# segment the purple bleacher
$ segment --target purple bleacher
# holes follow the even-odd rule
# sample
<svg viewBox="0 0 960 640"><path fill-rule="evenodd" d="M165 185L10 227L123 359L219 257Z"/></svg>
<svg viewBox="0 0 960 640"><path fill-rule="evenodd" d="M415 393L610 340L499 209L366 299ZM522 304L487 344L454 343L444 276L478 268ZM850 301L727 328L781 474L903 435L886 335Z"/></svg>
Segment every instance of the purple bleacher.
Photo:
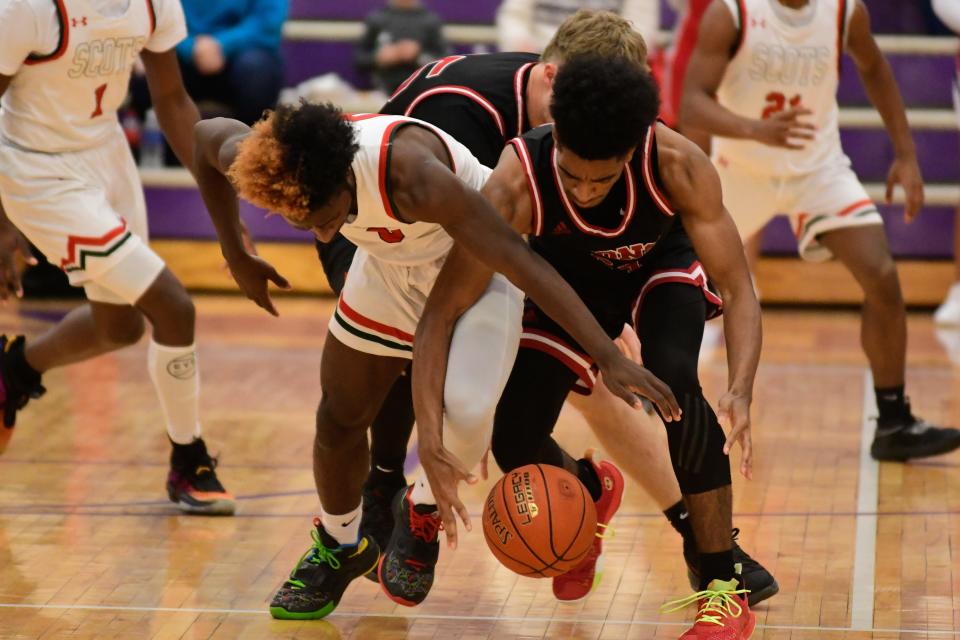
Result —
<svg viewBox="0 0 960 640"><path fill-rule="evenodd" d="M853 162L853 168L864 182L880 182L884 181L893 158L893 148L884 128L845 130L841 132L841 138L844 149ZM913 135L917 147L919 162L925 179L930 182L956 182L960 177L960 140L956 131L928 130L914 130Z"/></svg>
<svg viewBox="0 0 960 640"><path fill-rule="evenodd" d="M952 105L951 86L955 71L954 57L919 55L892 55L888 58L906 102L910 107L937 107L944 108ZM841 104L849 106L865 105L869 103L858 76L855 65L849 57L844 57L838 96Z"/></svg>
<svg viewBox="0 0 960 640"><path fill-rule="evenodd" d="M900 258L948 259L952 256L953 246L954 207L926 207L918 220L909 225L903 222L902 207L881 205L880 209L883 216L891 249L894 255ZM767 255L795 256L797 249L796 239L786 219L782 216L772 221L765 231L763 241L763 252Z"/></svg>

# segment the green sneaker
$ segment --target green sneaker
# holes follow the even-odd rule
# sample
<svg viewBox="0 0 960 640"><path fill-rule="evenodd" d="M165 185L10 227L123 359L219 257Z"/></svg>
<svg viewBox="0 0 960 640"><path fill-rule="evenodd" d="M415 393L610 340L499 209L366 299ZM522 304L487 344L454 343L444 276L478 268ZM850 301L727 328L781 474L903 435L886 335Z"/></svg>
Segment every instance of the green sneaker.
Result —
<svg viewBox="0 0 960 640"><path fill-rule="evenodd" d="M324 530L318 518L314 518L315 529L310 532L314 544L300 559L290 577L276 593L270 605L270 613L276 619L320 619L333 612L350 582L375 568L379 560L379 547L371 535L363 536L357 545L342 546Z"/></svg>

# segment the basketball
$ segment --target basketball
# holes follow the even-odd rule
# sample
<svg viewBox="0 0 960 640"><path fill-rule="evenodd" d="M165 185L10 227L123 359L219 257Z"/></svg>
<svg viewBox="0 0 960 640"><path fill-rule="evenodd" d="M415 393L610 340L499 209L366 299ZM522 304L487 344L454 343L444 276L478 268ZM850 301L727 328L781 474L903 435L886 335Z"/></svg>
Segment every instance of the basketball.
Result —
<svg viewBox="0 0 960 640"><path fill-rule="evenodd" d="M516 469L503 476L492 488L485 502L483 512L483 531L488 546L496 558L507 568L521 575L531 577L553 577L567 572L579 564L588 552L595 538L597 519L594 502L587 490L574 475L561 468L548 465L531 464Z"/></svg>

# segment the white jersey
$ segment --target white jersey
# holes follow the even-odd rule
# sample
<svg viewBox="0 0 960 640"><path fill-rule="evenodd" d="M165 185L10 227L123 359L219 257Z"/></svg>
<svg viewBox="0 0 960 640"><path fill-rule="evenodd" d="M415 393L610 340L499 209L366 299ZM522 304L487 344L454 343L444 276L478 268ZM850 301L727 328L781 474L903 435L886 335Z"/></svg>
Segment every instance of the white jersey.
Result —
<svg viewBox="0 0 960 640"><path fill-rule="evenodd" d="M121 131L115 113L125 98L134 61L144 48L156 52L168 51L186 36L186 26L180 0L0 0L0 74L14 76L0 103L0 137L21 148L49 153L79 151L103 144Z"/></svg>
<svg viewBox="0 0 960 640"><path fill-rule="evenodd" d="M405 223L398 219L392 199L387 169L394 137L403 126L412 124L425 127L436 133L445 144L454 166L454 172L469 188L480 189L492 171L481 164L466 147L444 132L430 125L409 117L368 114L350 117L357 131L358 151L351 165L356 179L356 194L357 216L342 226L341 233L351 242L379 260L399 265L417 265L435 261L445 256L454 242L439 224L421 222Z"/></svg>
<svg viewBox="0 0 960 640"><path fill-rule="evenodd" d="M813 172L830 162L845 159L839 137L837 93L840 61L846 38L847 28L855 6L855 0L811 0L807 6L798 10L789 9L776 0L722 0L732 14L740 34L739 43L717 92L718 103L736 114L750 119L765 118L792 107L804 106L813 113L800 119L815 125L814 140L801 142L806 146L801 150L789 150L765 145L755 141L716 137L713 143L714 160L738 166L753 173L767 175L790 175Z"/></svg>

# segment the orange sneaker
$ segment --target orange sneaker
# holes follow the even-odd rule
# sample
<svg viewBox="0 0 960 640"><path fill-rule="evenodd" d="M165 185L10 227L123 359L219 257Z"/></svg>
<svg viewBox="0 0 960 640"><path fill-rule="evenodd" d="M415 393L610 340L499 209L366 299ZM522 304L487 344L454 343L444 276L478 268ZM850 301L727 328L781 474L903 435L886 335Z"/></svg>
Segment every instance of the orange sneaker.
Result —
<svg viewBox="0 0 960 640"><path fill-rule="evenodd" d="M695 624L681 636L679 640L746 640L751 637L756 623L754 614L750 612L747 597L748 590L740 588L739 581L735 578L729 581L713 580L706 589L679 600L667 603L661 608L661 612L668 613L680 610L698 601L699 607Z"/></svg>
<svg viewBox="0 0 960 640"><path fill-rule="evenodd" d="M584 599L594 590L601 580L603 571L602 543L608 529L608 525L621 504L625 488L624 476L615 465L608 461L597 463L593 461L593 449L586 451L585 457L593 466L600 481L602 493L600 499L596 501L597 531L592 547L582 562L570 571L554 578L552 584L554 596L562 602L574 602Z"/></svg>

